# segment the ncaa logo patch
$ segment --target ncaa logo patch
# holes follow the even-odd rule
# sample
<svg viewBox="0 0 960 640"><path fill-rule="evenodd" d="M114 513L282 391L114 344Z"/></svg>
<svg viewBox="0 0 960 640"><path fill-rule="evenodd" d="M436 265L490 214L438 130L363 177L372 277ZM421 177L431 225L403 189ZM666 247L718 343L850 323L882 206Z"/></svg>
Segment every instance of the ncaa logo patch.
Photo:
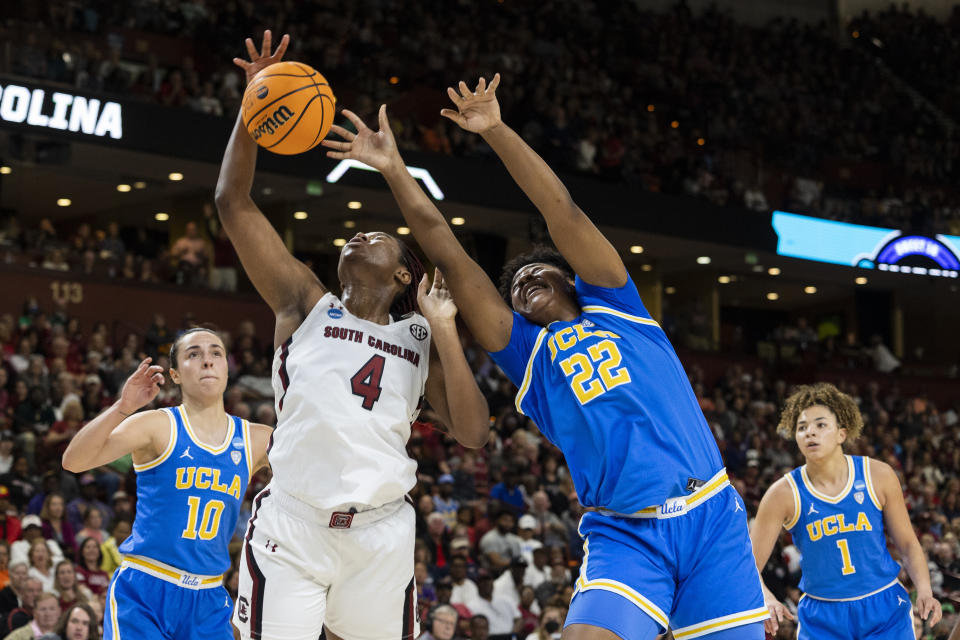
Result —
<svg viewBox="0 0 960 640"><path fill-rule="evenodd" d="M422 341L426 339L428 334L428 330L423 325L417 324L412 324L409 328L411 335L418 340Z"/></svg>
<svg viewBox="0 0 960 640"><path fill-rule="evenodd" d="M862 504L864 500L864 496L863 492L859 491L854 494L854 498L855 500L858 504Z"/></svg>
<svg viewBox="0 0 960 640"><path fill-rule="evenodd" d="M333 319L339 319L343 317L343 310L336 308L330 308L327 312L328 316Z"/></svg>
<svg viewBox="0 0 960 640"><path fill-rule="evenodd" d="M233 447L238 449L242 449L243 447L243 440L241 437L237 437L233 439L232 444Z"/></svg>
<svg viewBox="0 0 960 640"><path fill-rule="evenodd" d="M242 458L242 453L236 450L231 452L231 458L235 465L239 464Z"/></svg>
<svg viewBox="0 0 960 640"><path fill-rule="evenodd" d="M267 85L259 87L256 94L258 99L263 99L267 96L269 91Z"/></svg>

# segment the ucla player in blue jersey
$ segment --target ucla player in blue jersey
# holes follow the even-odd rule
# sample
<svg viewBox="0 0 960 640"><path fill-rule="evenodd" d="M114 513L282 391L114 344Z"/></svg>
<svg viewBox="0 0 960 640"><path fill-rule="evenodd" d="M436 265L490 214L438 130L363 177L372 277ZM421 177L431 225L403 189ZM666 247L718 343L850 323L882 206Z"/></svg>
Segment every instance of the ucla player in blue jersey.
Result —
<svg viewBox="0 0 960 640"><path fill-rule="evenodd" d="M804 593L798 608L798 640L913 640L914 633L910 595L897 579L900 569L887 550L886 533L890 536L917 591L917 606L921 617L933 628L942 615L939 603L932 595L927 559L911 525L898 478L890 465L872 458L844 455L842 444L857 439L864 423L854 400L829 383L799 387L787 400L777 431L795 439L807 463L775 482L762 498L751 534L757 566L764 567L783 526L790 532L802 555L800 588ZM766 624L768 632L776 633L782 619L793 617L765 586L763 595L772 615Z"/></svg>
<svg viewBox="0 0 960 640"><path fill-rule="evenodd" d="M266 462L266 451L272 428L227 415L222 402L228 374L225 348L218 334L206 329L191 329L178 338L171 350L170 378L181 387L183 403L179 407L135 413L155 398L163 381L162 368L144 360L126 382L118 401L83 428L70 443L63 457L63 467L76 473L95 468L131 452L137 477L138 500L132 533L120 547L125 559L111 580L104 620L104 639L111 640L126 638L161 638L168 639L209 638L227 640L234 637L230 621L233 606L222 584L222 575L230 566L228 546L236 525L249 477Z"/></svg>
<svg viewBox="0 0 960 640"><path fill-rule="evenodd" d="M354 113L343 111L358 130L333 129L345 141L324 141L332 158L359 160L383 172L419 245L442 271L469 330L519 388L516 403L564 453L581 502L589 511L579 524L586 552L563 634L566 640L649 639L671 627L675 638L761 639L766 612L751 549L743 503L727 479L716 443L670 342L646 309L615 248L576 205L561 182L540 157L501 120L495 93L500 75L487 87L483 78L473 93L461 82L459 91L447 90L457 109L441 112L464 129L481 134L539 210L560 253L539 251L521 257L508 264L500 293L478 265L469 258L434 205L408 173L394 141L384 107L379 112L379 132L371 131Z"/></svg>

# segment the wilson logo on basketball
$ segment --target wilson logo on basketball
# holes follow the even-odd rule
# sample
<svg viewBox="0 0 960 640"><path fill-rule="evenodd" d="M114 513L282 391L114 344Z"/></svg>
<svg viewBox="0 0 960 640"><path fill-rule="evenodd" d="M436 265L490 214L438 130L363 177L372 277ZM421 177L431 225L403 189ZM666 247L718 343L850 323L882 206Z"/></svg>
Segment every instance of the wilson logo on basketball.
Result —
<svg viewBox="0 0 960 640"><path fill-rule="evenodd" d="M428 333L426 328L424 326L417 324L412 324L409 328L411 335L415 338L420 341L426 339Z"/></svg>
<svg viewBox="0 0 960 640"><path fill-rule="evenodd" d="M252 133L253 138L256 142L262 135L272 135L282 127L288 120L294 116L294 112L285 105L281 105L273 113L269 115L259 123Z"/></svg>

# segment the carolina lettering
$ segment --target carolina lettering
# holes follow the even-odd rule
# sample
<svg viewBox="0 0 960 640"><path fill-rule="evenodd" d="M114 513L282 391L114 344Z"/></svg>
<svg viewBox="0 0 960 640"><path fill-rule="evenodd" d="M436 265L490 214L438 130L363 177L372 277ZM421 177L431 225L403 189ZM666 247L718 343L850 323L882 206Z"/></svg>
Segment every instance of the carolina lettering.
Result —
<svg viewBox="0 0 960 640"><path fill-rule="evenodd" d="M255 141L265 134L271 135L281 128L295 113L285 105L281 105L273 113L268 115L257 127L252 134Z"/></svg>
<svg viewBox="0 0 960 640"><path fill-rule="evenodd" d="M235 475L229 486L221 482L220 477L221 470L207 467L178 467L176 471L175 487L179 490L185 490L195 487L199 489L206 489L230 495L239 501L240 497L241 481L239 475Z"/></svg>
<svg viewBox="0 0 960 640"><path fill-rule="evenodd" d="M856 524L846 524L844 514L839 514L828 516L814 521L807 524L807 529L808 535L811 541L816 541L823 537L828 537L843 533L866 531L872 531L872 527L864 511L857 514Z"/></svg>
<svg viewBox="0 0 960 640"><path fill-rule="evenodd" d="M368 346L383 352L403 359L408 361L415 366L419 366L420 354L416 351L378 339L373 336L369 336L368 341Z"/></svg>

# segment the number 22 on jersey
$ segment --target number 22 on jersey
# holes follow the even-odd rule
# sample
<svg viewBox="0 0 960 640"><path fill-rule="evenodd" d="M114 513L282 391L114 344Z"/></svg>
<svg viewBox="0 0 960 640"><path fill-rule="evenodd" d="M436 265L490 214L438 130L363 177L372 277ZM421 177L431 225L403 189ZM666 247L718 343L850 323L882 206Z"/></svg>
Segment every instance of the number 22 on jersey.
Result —
<svg viewBox="0 0 960 640"><path fill-rule="evenodd" d="M576 352L560 360L559 364L580 404L585 404L613 388L631 381L631 377L627 368L621 365L622 357L615 340L621 338L617 334L605 330L586 331L581 323L558 331L548 342L552 362L559 355L571 348L583 339L593 336L600 336L608 338L589 346L585 352Z"/></svg>

